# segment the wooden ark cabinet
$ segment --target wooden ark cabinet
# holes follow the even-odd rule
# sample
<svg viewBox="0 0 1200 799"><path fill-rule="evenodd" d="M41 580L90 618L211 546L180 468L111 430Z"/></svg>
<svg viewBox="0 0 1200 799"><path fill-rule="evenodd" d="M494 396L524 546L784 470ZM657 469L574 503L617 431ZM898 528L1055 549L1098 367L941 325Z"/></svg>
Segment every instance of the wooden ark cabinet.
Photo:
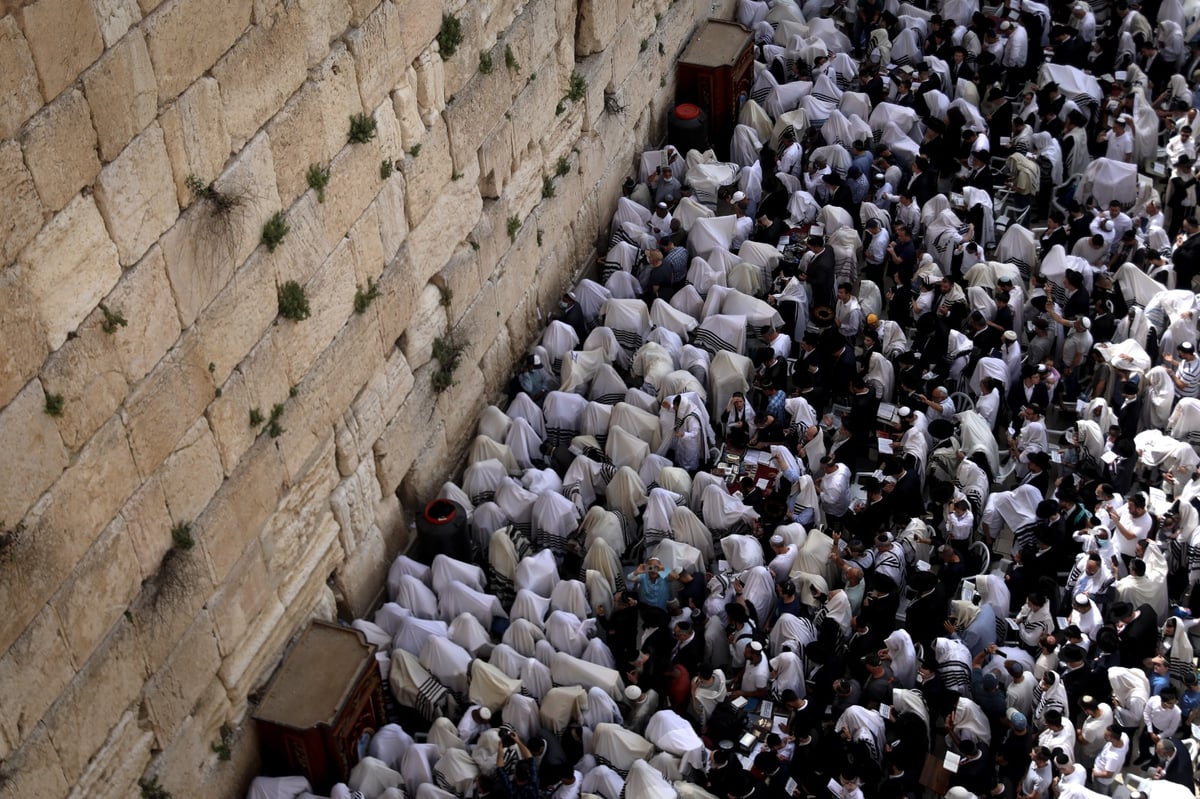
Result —
<svg viewBox="0 0 1200 799"><path fill-rule="evenodd" d="M729 146L740 108L739 98L748 97L753 80L753 37L751 32L736 22L709 18L698 31L680 58L677 68L676 103L694 103L708 114L708 139L718 157L724 161L729 158Z"/></svg>
<svg viewBox="0 0 1200 799"><path fill-rule="evenodd" d="M366 742L385 721L381 679L373 645L357 630L318 620L313 622L287 653L254 717L257 726L265 773L276 775L303 774L318 793L327 793L334 783L346 781L353 766L363 757Z"/></svg>

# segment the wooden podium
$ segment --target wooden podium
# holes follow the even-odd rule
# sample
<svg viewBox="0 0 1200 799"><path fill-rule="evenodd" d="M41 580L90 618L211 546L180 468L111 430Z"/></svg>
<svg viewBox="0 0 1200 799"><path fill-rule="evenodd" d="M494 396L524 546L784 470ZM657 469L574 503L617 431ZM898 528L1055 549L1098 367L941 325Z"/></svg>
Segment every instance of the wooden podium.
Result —
<svg viewBox="0 0 1200 799"><path fill-rule="evenodd" d="M266 774L304 774L318 793L326 793L336 782L344 782L364 753L369 738L384 722L382 683L375 656L376 648L357 630L315 620L286 655L254 717L257 727Z"/></svg>
<svg viewBox="0 0 1200 799"><path fill-rule="evenodd" d="M708 114L709 140L719 158L727 160L729 156L729 144L740 110L739 97L748 97L753 79L753 34L736 22L710 18L700 28L680 58L677 68L676 103L694 103Z"/></svg>

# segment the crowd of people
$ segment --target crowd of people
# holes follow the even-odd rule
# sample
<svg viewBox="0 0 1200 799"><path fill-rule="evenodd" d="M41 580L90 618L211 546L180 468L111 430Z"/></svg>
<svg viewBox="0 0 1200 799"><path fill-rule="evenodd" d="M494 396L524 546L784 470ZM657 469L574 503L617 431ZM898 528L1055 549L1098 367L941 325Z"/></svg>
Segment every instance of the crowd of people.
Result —
<svg viewBox="0 0 1200 799"><path fill-rule="evenodd" d="M960 799L1194 795L1192 731L1200 708L1191 613L1200 603L1200 382L1194 278L1200 275L1195 137L1200 6L1179 0L1010 1L986 10L975 0L899 3L894 0L738 0L737 19L753 34L756 63L732 138L712 151L651 150L625 183L595 275L568 292L511 384L508 405L485 410L462 477L439 493L471 518L461 549L423 563L402 555L390 568L388 604L355 626L380 648L380 666L405 717L375 733L364 759L333 796L507 799L783 799L913 799L928 791Z"/></svg>

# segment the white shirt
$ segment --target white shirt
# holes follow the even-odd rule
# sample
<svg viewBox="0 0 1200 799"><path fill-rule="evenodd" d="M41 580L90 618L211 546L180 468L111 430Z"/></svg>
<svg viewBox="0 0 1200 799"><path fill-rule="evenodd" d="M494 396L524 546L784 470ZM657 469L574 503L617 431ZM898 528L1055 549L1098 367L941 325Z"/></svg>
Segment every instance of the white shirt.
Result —
<svg viewBox="0 0 1200 799"><path fill-rule="evenodd" d="M788 335L780 333L767 345L771 347L777 359L785 360L791 356L792 340Z"/></svg>
<svg viewBox="0 0 1200 799"><path fill-rule="evenodd" d="M1153 696L1147 701L1143 714L1143 719L1148 731L1152 729L1161 736L1168 737L1173 736L1180 726L1181 712L1178 705L1170 709L1164 708L1161 696Z"/></svg>
<svg viewBox="0 0 1200 799"><path fill-rule="evenodd" d="M1057 748L1061 748L1074 761L1074 748L1076 740L1074 725L1065 717L1062 721L1062 729L1056 732L1048 727L1041 732L1038 738L1038 743L1053 752Z"/></svg>
<svg viewBox="0 0 1200 799"><path fill-rule="evenodd" d="M753 233L754 221L748 216L744 215L740 217L735 217L735 233L731 241L731 248L735 251L740 249L741 244L745 242Z"/></svg>
<svg viewBox="0 0 1200 799"><path fill-rule="evenodd" d="M871 240L865 252L865 259L868 264L878 264L883 262L887 257L887 248L890 242L890 237L887 230L881 226L879 232L872 236Z"/></svg>
<svg viewBox="0 0 1200 799"><path fill-rule="evenodd" d="M1105 157L1123 163L1128 162L1132 156L1133 148L1133 139L1127 127L1124 133L1119 135L1111 132L1108 136Z"/></svg>
<svg viewBox="0 0 1200 799"><path fill-rule="evenodd" d="M1166 152L1172 163L1177 160L1182 155L1186 154L1190 158L1194 160L1196 156L1196 150L1195 139L1190 135L1186 141L1181 138L1181 135L1177 134L1169 140L1166 146Z"/></svg>
<svg viewBox="0 0 1200 799"><path fill-rule="evenodd" d="M1000 399L998 390L994 389L985 395L981 395L975 404L975 411L981 415L986 421L990 429L994 428L998 417Z"/></svg>
<svg viewBox="0 0 1200 799"><path fill-rule="evenodd" d="M1127 502L1118 516L1117 524L1113 526L1112 536L1117 552L1123 556L1134 556L1137 541L1144 539L1149 535L1152 522L1149 512L1145 513L1139 518L1134 518L1130 512L1130 507ZM1134 539L1129 539L1123 533L1116 529L1118 525L1135 534Z"/></svg>
<svg viewBox="0 0 1200 799"><path fill-rule="evenodd" d="M1001 59L1002 66L1009 67L1024 67L1028 54L1029 40L1028 33L1022 25L1015 25L1013 29L1009 34L1003 48L1003 55Z"/></svg>
<svg viewBox="0 0 1200 799"><path fill-rule="evenodd" d="M795 176L799 176L803 152L799 144L794 142L778 157L778 171L782 172Z"/></svg>
<svg viewBox="0 0 1200 799"><path fill-rule="evenodd" d="M974 520L973 515L969 509L960 517L956 511L952 511L946 515L944 524L947 537L951 540L967 540L971 535L973 528Z"/></svg>
<svg viewBox="0 0 1200 799"><path fill-rule="evenodd" d="M849 336L857 335L862 323L861 309L858 300L852 295L849 300L844 302L840 299L836 301L835 316L839 331L842 335Z"/></svg>
<svg viewBox="0 0 1200 799"><path fill-rule="evenodd" d="M1122 770L1129 748L1128 736L1122 732L1120 739L1120 745L1116 746L1111 742L1106 742L1095 760L1093 768L1093 780L1102 785L1110 785L1115 777L1096 777L1094 772L1110 772L1114 775Z"/></svg>
<svg viewBox="0 0 1200 799"><path fill-rule="evenodd" d="M747 659L741 682L741 690L745 692L753 692L770 687L769 665L764 652L757 665Z"/></svg>
<svg viewBox="0 0 1200 799"><path fill-rule="evenodd" d="M648 224L650 231L659 237L671 234L671 227L672 215L668 211L664 217L659 217L656 211L651 214Z"/></svg>
<svg viewBox="0 0 1200 799"><path fill-rule="evenodd" d="M848 511L850 504L850 480L851 474L848 466L838 463L834 472L825 474L821 477L819 490L821 506L828 515L841 516Z"/></svg>
<svg viewBox="0 0 1200 799"><path fill-rule="evenodd" d="M551 795L552 799L578 799L581 794L581 787L582 775L577 769L574 773L574 781L570 784L561 784Z"/></svg>
<svg viewBox="0 0 1200 799"><path fill-rule="evenodd" d="M1111 706L1102 702L1099 706L1100 715L1096 717L1085 715L1080 730L1084 739L1080 746L1083 753L1088 755L1097 754L1104 745L1104 732L1113 722L1113 716Z"/></svg>

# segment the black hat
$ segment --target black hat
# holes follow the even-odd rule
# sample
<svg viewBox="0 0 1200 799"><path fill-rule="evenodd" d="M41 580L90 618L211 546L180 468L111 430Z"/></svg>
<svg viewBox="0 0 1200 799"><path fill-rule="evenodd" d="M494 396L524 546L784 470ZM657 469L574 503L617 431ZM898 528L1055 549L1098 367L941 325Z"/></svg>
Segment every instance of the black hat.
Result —
<svg viewBox="0 0 1200 799"><path fill-rule="evenodd" d="M1138 392L1138 385L1132 381L1125 381L1122 385L1122 394L1129 395L1136 395Z"/></svg>
<svg viewBox="0 0 1200 799"><path fill-rule="evenodd" d="M1052 499L1048 499L1039 502L1036 508L1036 514L1039 519L1048 519L1060 511L1059 505L1057 501Z"/></svg>
<svg viewBox="0 0 1200 799"><path fill-rule="evenodd" d="M1111 621L1121 621L1133 613L1134 609L1131 603L1123 601L1113 602L1109 609L1108 616Z"/></svg>
<svg viewBox="0 0 1200 799"><path fill-rule="evenodd" d="M918 570L908 578L908 583L911 588L919 592L923 592L933 589L937 582L936 576L931 572Z"/></svg>

